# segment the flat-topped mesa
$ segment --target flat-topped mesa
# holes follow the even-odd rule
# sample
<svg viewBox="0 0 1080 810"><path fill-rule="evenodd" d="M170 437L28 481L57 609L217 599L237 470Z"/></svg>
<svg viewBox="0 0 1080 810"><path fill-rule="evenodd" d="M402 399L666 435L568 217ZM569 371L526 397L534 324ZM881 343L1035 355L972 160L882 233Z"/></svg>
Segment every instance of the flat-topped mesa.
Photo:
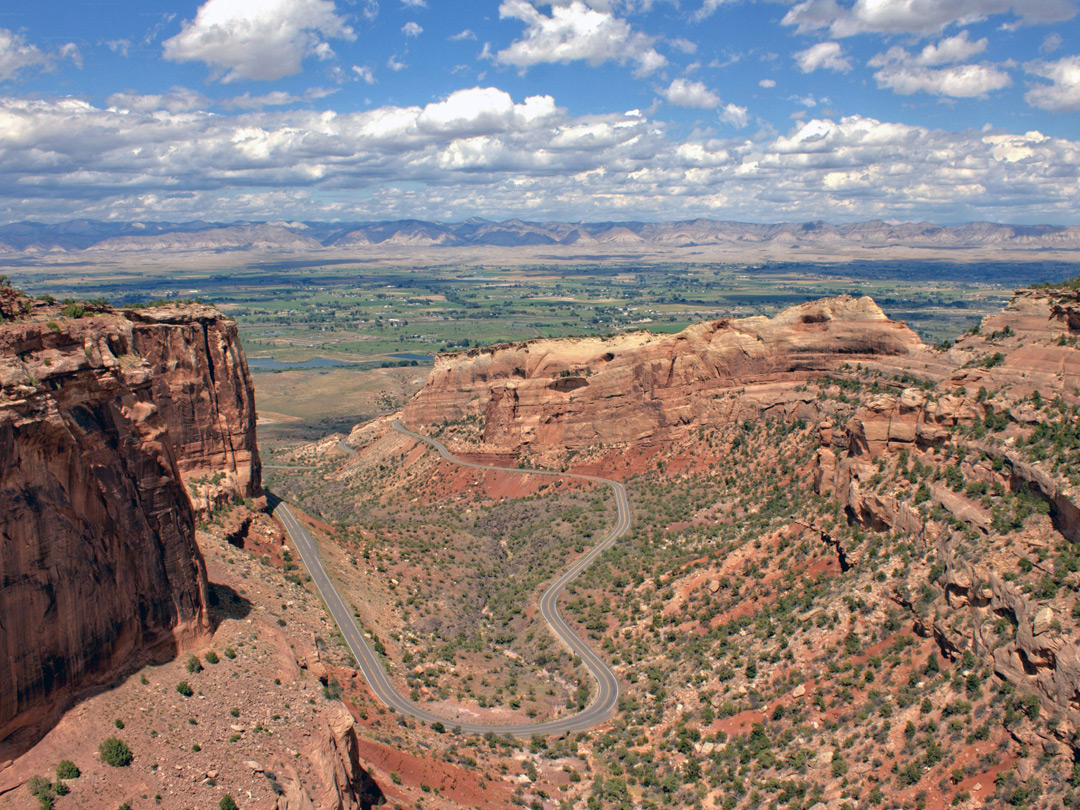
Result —
<svg viewBox="0 0 1080 810"><path fill-rule="evenodd" d="M0 324L0 747L17 748L48 726L74 695L154 658L167 657L204 637L209 629L205 565L195 541L194 514L182 471L222 472L218 484L231 498L259 493L260 481L250 380L233 324L211 308L183 306L119 313L107 307L61 307L0 294L8 316Z"/></svg>
<svg viewBox="0 0 1080 810"><path fill-rule="evenodd" d="M575 449L597 444L671 440L691 427L753 417L765 412L797 416L813 416L813 400L794 391L807 378L828 371L845 362L912 353L924 349L920 340L906 325L889 320L872 299L844 296L794 306L770 318L727 319L694 325L675 335L633 332L606 338L541 339L518 344L496 346L440 357L423 388L405 405L404 418L408 426L423 430L470 417L481 418L484 443L500 449ZM720 396L737 388L742 397Z"/></svg>

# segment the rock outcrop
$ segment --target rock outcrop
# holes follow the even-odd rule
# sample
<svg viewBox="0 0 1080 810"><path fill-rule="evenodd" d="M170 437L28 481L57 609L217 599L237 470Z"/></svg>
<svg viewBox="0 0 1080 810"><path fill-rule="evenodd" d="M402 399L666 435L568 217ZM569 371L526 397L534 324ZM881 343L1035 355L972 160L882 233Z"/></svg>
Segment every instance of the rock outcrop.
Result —
<svg viewBox="0 0 1080 810"><path fill-rule="evenodd" d="M256 414L252 384L235 323L222 317L219 311L206 305L125 310L123 314L130 328L132 350L150 364L152 397L168 426L177 461L197 512L212 509L234 499L261 496L261 469L256 443Z"/></svg>
<svg viewBox="0 0 1080 810"><path fill-rule="evenodd" d="M1080 499L1068 465L1039 462L1051 452L1040 447L1041 456L1024 449L1048 424L1073 429L1080 358L1073 334L1080 325L1080 293L1071 290L1019 291L1001 314L988 317L946 354L953 365L934 392L915 388L869 397L841 427L823 423L813 471L815 490L840 502L849 520L863 527L921 540L925 549L934 549L939 570L933 584L940 594L939 608L919 620L951 657L969 650L990 663L995 673L1026 694L1037 694L1050 715L1064 720L1050 736L1073 743L1072 735L1080 726L1080 649L1061 623L1069 597L1057 597L1057 586L1037 597L1012 583L1018 558L1031 565L1063 539L1065 548L1080 541ZM1009 529L995 523L990 507L1003 501L983 501L986 491L1035 499L1045 504L1044 517L1014 544L994 552L994 541ZM894 464L906 465L909 456L919 465L903 488L881 487L882 475ZM1040 573L1062 578L1062 572L1045 562ZM984 555L979 557L971 538L986 538Z"/></svg>
<svg viewBox="0 0 1080 810"><path fill-rule="evenodd" d="M353 718L347 709L340 703L330 703L325 725L321 724L312 731L311 742L304 751L305 760L309 763L316 783L305 786L293 767L287 765L289 772L277 801L276 810L367 810L385 804L385 798L380 788L360 763L357 738Z"/></svg>
<svg viewBox="0 0 1080 810"><path fill-rule="evenodd" d="M6 323L0 324L0 740L17 747L50 722L74 695L155 657L169 656L209 632L206 572L194 535L194 515L183 475L208 474L229 498L256 494L260 486L251 385L233 325L209 307L175 307L120 314L104 308L65 318L57 305L6 306L18 298L5 290Z"/></svg>
<svg viewBox="0 0 1080 810"><path fill-rule="evenodd" d="M702 323L673 336L638 331L609 338L542 340L484 348L439 358L423 389L405 406L405 423L422 430L473 417L481 421L483 442L498 449L543 451L550 448L574 449L597 444L671 440L690 428L773 414L809 417L817 415L813 399L796 391L801 382L845 363L921 351L921 340L903 324L891 321L870 298L839 297L791 307L772 318L758 317Z"/></svg>

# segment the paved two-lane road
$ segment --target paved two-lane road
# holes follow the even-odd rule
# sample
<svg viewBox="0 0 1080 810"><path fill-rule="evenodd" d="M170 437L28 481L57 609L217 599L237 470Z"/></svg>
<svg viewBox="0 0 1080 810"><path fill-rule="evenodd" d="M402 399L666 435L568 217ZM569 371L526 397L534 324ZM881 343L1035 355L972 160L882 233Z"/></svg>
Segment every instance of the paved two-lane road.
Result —
<svg viewBox="0 0 1080 810"><path fill-rule="evenodd" d="M434 447L443 458L455 464L476 469L595 481L609 486L615 495L617 514L616 522L606 537L555 580L542 594L539 601L540 613L558 638L582 660L597 683L594 699L583 711L567 717L545 722L495 725L462 722L432 713L404 697L395 689L382 660L374 651L360 631L350 611L322 565L314 538L295 518L286 504L282 503L273 511L285 528L303 560L373 692L388 707L427 723L439 722L469 733L489 732L519 736L538 734L557 734L591 728L605 721L613 714L618 702L619 686L613 671L569 626L558 611L558 599L564 589L627 531L631 523L629 501L623 484L602 477L565 473L556 471L501 467L465 461L454 457L441 442L406 429L399 421L393 425L399 432Z"/></svg>

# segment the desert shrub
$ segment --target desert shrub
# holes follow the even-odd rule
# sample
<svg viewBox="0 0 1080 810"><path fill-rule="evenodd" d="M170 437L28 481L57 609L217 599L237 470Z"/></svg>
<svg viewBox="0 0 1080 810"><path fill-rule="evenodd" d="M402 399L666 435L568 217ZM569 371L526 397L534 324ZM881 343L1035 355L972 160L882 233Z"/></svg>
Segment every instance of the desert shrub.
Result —
<svg viewBox="0 0 1080 810"><path fill-rule="evenodd" d="M56 766L57 779L73 779L78 778L81 774L80 769L70 760L63 760Z"/></svg>
<svg viewBox="0 0 1080 810"><path fill-rule="evenodd" d="M193 654L188 658L186 665L188 672L194 674L202 671L203 667L199 658Z"/></svg>
<svg viewBox="0 0 1080 810"><path fill-rule="evenodd" d="M221 799L219 803L219 810L238 810L238 806L230 794L226 794Z"/></svg>
<svg viewBox="0 0 1080 810"><path fill-rule="evenodd" d="M336 679L331 679L324 687L323 692L326 700L340 700L342 692L340 684Z"/></svg>
<svg viewBox="0 0 1080 810"><path fill-rule="evenodd" d="M176 688L177 692L186 697L191 697L194 693L192 688L186 680L184 680L179 682Z"/></svg>
<svg viewBox="0 0 1080 810"><path fill-rule="evenodd" d="M27 782L27 787L32 796L38 799L42 810L51 810L55 802L55 795L53 786L51 782L43 777L39 776L34 776Z"/></svg>
<svg viewBox="0 0 1080 810"><path fill-rule="evenodd" d="M100 744L99 751L102 761L111 766L116 767L124 767L130 765L133 759L132 753L129 747L122 741L115 737L109 737Z"/></svg>

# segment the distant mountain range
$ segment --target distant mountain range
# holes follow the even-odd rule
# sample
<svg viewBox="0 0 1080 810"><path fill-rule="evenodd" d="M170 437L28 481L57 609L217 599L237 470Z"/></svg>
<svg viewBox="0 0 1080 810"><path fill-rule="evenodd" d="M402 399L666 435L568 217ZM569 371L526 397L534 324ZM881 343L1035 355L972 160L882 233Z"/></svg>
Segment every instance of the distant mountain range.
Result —
<svg viewBox="0 0 1080 810"><path fill-rule="evenodd" d="M0 226L0 254L28 254L65 251L135 252L140 251L235 251L254 250L300 252L325 250L361 252L372 246L398 247L491 246L504 248L550 246L607 247L626 248L761 245L839 247L921 247L947 249L998 247L1005 249L1080 249L1080 227L1043 225L1023 226L978 222L957 226L877 221L835 225L824 222L761 224L701 219L675 222L530 222L514 219L498 222L475 218L456 223L409 220L342 223L312 222L111 222L76 220L53 224L21 222Z"/></svg>

